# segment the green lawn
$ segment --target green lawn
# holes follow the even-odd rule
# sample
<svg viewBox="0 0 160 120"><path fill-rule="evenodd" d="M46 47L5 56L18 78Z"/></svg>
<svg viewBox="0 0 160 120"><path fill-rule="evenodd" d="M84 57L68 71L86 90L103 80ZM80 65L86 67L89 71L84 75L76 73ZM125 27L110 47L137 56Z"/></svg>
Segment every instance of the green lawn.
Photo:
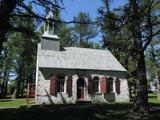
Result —
<svg viewBox="0 0 160 120"><path fill-rule="evenodd" d="M0 99L0 107L15 107L26 106L27 104L26 98L21 98L19 99Z"/></svg>
<svg viewBox="0 0 160 120"><path fill-rule="evenodd" d="M26 98L22 98L20 99L13 99L15 100L11 99L3 99L5 100L1 99L3 100L0 99L0 107L18 107L27 105ZM160 104L160 101L158 101L156 94L152 93L150 93L148 94L149 98L148 100L150 104ZM33 104L28 104L31 105Z"/></svg>
<svg viewBox="0 0 160 120"><path fill-rule="evenodd" d="M157 95L153 93L149 93L148 96L149 97L148 100L149 103L158 104L159 103L160 105L160 100L157 99Z"/></svg>
<svg viewBox="0 0 160 120"><path fill-rule="evenodd" d="M156 94L149 94L149 105L152 107L156 107L159 109L152 108L148 115L147 114L141 115L131 111L131 109L133 105L131 103L127 103L97 104L72 104L66 105L68 104L62 105L38 105L28 106L26 103L26 99L19 99L11 101L1 101L0 104L1 107L9 106L14 107L18 107L20 108L4 109L0 109L0 119L3 120L159 120L160 118L160 103L157 99L155 95Z"/></svg>
<svg viewBox="0 0 160 120"><path fill-rule="evenodd" d="M134 112L132 112L130 111L132 106L131 104L71 104L69 105L36 105L29 107L24 107L8 109L1 109L0 112L0 119L3 120L159 120L160 116L160 110L153 110L149 113L151 114L140 115Z"/></svg>

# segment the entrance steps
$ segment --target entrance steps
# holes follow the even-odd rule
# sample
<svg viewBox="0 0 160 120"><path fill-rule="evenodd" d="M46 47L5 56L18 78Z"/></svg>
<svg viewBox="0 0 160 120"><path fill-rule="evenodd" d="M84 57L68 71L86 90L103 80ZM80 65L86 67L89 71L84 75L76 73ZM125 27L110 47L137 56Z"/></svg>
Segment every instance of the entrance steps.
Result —
<svg viewBox="0 0 160 120"><path fill-rule="evenodd" d="M83 99L80 99L76 100L76 103L79 104L84 103L82 104L87 103L91 103L93 101Z"/></svg>

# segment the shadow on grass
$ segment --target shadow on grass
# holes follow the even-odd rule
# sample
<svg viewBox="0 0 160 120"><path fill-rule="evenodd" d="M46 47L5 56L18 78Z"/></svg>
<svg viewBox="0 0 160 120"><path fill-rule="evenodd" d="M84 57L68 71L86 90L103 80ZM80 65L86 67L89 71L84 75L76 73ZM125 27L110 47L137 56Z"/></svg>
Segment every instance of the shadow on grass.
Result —
<svg viewBox="0 0 160 120"><path fill-rule="evenodd" d="M67 104L65 105L37 105L30 107L23 107L16 109L8 109L0 110L0 116L2 120L47 120L151 120L149 119L158 120L160 117L160 110L152 110L150 114L142 115L141 116L136 113L132 112L130 112L131 106L132 108L131 104Z"/></svg>
<svg viewBox="0 0 160 120"><path fill-rule="evenodd" d="M6 102L13 101L13 99L0 99L0 102Z"/></svg>
<svg viewBox="0 0 160 120"><path fill-rule="evenodd" d="M159 104L157 103L149 103L149 106L152 107L159 107L160 109L160 102Z"/></svg>
<svg viewBox="0 0 160 120"><path fill-rule="evenodd" d="M157 96L150 96L147 98L157 98Z"/></svg>

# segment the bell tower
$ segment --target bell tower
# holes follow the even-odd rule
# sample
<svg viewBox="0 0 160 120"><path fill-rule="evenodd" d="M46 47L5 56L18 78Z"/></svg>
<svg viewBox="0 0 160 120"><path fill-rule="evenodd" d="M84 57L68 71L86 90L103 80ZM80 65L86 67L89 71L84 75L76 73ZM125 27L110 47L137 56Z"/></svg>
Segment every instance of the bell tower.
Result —
<svg viewBox="0 0 160 120"><path fill-rule="evenodd" d="M54 21L55 17L53 11L49 11L48 15L46 17L47 20L44 26L44 34L42 35L41 48L45 50L52 50L59 51L60 49L60 44L59 37L55 34L55 30L54 25L55 25Z"/></svg>

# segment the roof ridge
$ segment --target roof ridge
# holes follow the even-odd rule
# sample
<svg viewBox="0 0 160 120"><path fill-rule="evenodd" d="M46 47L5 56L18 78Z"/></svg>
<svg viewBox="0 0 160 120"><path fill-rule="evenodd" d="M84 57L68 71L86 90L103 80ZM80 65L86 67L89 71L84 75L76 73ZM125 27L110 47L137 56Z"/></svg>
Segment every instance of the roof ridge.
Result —
<svg viewBox="0 0 160 120"><path fill-rule="evenodd" d="M96 50L109 51L108 49L103 49L101 48L102 49L97 48L99 49L93 48L89 48L77 47L63 47L66 48L75 48L82 49L95 50Z"/></svg>

